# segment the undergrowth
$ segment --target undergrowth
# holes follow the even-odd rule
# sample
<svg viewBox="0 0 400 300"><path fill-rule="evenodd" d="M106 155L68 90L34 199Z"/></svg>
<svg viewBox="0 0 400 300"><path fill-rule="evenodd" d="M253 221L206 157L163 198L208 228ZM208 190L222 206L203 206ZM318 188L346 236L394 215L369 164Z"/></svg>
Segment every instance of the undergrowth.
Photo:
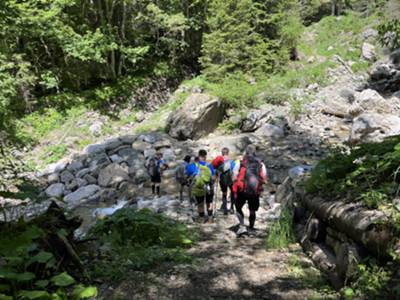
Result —
<svg viewBox="0 0 400 300"><path fill-rule="evenodd" d="M295 239L293 229L293 214L288 208L282 209L282 211L279 219L273 223L268 230L266 241L266 245L267 249L278 249L287 248L291 243L295 242Z"/></svg>
<svg viewBox="0 0 400 300"><path fill-rule="evenodd" d="M111 216L98 222L90 233L101 241L105 245L109 245L108 249L102 259L93 263L92 273L95 277L115 280L127 276L127 272L131 270L144 270L155 267L165 262L180 263L184 263L191 262L191 258L184 250L191 246L196 237L196 233L190 230L183 224L168 218L160 214L154 213L148 210L135 211L131 209L121 209Z"/></svg>
<svg viewBox="0 0 400 300"><path fill-rule="evenodd" d="M306 188L309 193L322 193L331 195L331 197L345 197L363 201L366 206L370 208L378 208L380 205L389 204L393 198L397 196L400 191L399 187L400 179L399 175L400 155L400 136L395 136L387 139L380 143L368 143L357 146L350 150L340 149L334 150L329 157L319 162L313 171L311 177L306 183Z"/></svg>
<svg viewBox="0 0 400 300"><path fill-rule="evenodd" d="M46 243L48 238L45 230L33 224L27 224L20 222L19 224L13 225L12 229L5 225L0 229L0 299L4 300L21 299L50 299L54 300L75 299L83 299L90 298L97 295L97 289L94 287L86 287L79 283L66 271L61 268L62 258L52 252ZM57 236L65 236L66 233L62 229L58 232L53 232Z"/></svg>

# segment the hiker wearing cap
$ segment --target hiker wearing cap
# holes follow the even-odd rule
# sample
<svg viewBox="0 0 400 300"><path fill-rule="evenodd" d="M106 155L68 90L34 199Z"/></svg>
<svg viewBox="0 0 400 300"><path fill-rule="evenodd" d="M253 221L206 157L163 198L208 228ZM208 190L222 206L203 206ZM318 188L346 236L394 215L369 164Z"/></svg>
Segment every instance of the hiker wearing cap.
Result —
<svg viewBox="0 0 400 300"><path fill-rule="evenodd" d="M198 161L192 163L187 166L186 171L187 176L191 178L191 188L193 197L196 199L199 217L205 218L204 203L206 203L207 209L207 220L212 221L211 217L213 216L213 205L214 191L213 187L214 181L215 171L212 164L207 164L207 154L206 150L201 149L198 153Z"/></svg>
<svg viewBox="0 0 400 300"><path fill-rule="evenodd" d="M235 161L229 158L229 149L226 147L224 147L221 152L221 155L217 156L212 162L212 164L217 173L222 194L222 204L220 209L224 211L224 215L228 215L228 202L227 204L228 189L230 192L230 211L232 215L234 212L234 194L232 189L233 185L232 175L235 165Z"/></svg>
<svg viewBox="0 0 400 300"><path fill-rule="evenodd" d="M159 198L161 194L160 188L162 175L163 171L168 168L168 167L163 159L163 155L161 152L157 152L156 154L148 159L145 164L149 175L151 179L152 193L154 195L158 194L157 195Z"/></svg>
<svg viewBox="0 0 400 300"><path fill-rule="evenodd" d="M180 187L179 194L180 192L180 200L182 203L183 199L183 195L184 187L189 185L188 177L186 174L186 169L190 162L192 156L186 155L183 160L177 167L175 171L175 177ZM190 198L190 190L189 188L189 200Z"/></svg>
<svg viewBox="0 0 400 300"><path fill-rule="evenodd" d="M246 233L247 229L244 225L244 215L242 209L245 203L248 202L249 212L249 229L253 231L256 218L256 213L260 204L260 195L262 191L262 186L267 180L267 171L265 165L260 159L256 157L256 149L254 145L249 145L247 148L244 156L240 163L235 166L233 173L233 178L234 182L233 186L233 190L236 196L235 199L235 204L240 225L239 229L237 233L239 235Z"/></svg>

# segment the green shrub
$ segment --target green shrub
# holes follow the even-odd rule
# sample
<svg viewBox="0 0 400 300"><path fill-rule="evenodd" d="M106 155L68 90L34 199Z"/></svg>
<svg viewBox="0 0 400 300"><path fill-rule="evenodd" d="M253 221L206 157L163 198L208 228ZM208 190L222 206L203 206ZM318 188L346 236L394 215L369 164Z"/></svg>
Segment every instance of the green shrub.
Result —
<svg viewBox="0 0 400 300"><path fill-rule="evenodd" d="M378 265L376 261L371 259L365 263L358 264L358 273L356 277L358 279L351 285L351 289L354 295L364 297L368 297L368 299L388 299L384 296L387 295L388 290L388 284L391 277L391 272L383 267Z"/></svg>
<svg viewBox="0 0 400 300"><path fill-rule="evenodd" d="M53 163L58 161L64 157L68 150L65 144L57 144L55 145L50 146L46 148L45 147L45 152L43 155L42 159L46 165L47 164Z"/></svg>
<svg viewBox="0 0 400 300"><path fill-rule="evenodd" d="M400 136L389 138L380 143L368 144L363 144L356 147L349 151L342 149L333 150L330 156L319 162L313 171L311 177L306 183L306 188L308 192L329 194L333 197L337 197L346 195L354 199L360 199L369 207L374 208L387 203L399 192L398 187L400 180L398 172L398 167L400 163Z"/></svg>
<svg viewBox="0 0 400 300"><path fill-rule="evenodd" d="M0 299L84 299L98 295L96 287L84 287L83 285L77 284L75 279L66 272L59 269L62 260L57 259L57 255L44 248L46 234L44 230L33 224L26 224L19 222L18 224L14 224L9 228L10 224L1 228L0 233L0 254L1 258L0 265ZM56 234L63 235L61 231Z"/></svg>
<svg viewBox="0 0 400 300"><path fill-rule="evenodd" d="M111 216L97 222L91 233L95 237L99 238L101 242L112 246L108 259L100 261L94 264L93 273L97 276L116 279L126 275L126 271L132 269L145 269L156 266L163 262L168 261L177 263L184 262L190 262L191 258L185 253L185 248L190 247L196 237L195 233L182 224L166 217L160 214L153 213L148 210L135 211L131 209L121 209Z"/></svg>

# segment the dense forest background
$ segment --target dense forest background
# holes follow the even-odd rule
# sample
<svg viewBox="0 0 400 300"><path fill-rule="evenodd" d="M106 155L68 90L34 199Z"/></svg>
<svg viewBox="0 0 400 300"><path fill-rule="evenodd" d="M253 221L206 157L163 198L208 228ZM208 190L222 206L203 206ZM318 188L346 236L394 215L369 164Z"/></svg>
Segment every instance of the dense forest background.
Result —
<svg viewBox="0 0 400 300"><path fill-rule="evenodd" d="M316 21L325 15L345 13L347 9L358 10L366 14L382 9L382 23L380 27L383 35L388 31L397 33L396 43L399 44L400 23L392 8L398 1L367 1L271 0L261 1L253 0L213 1L199 0L192 1L180 0L153 1L141 0L6 0L0 2L0 130L12 132L15 118L45 107L61 109L74 106L78 102L108 111L110 102L124 103L131 91L141 85L149 78L168 78L176 80L203 74L207 81L219 83L231 76L243 77L247 80L282 71L290 59L296 59L296 44L304 26Z"/></svg>

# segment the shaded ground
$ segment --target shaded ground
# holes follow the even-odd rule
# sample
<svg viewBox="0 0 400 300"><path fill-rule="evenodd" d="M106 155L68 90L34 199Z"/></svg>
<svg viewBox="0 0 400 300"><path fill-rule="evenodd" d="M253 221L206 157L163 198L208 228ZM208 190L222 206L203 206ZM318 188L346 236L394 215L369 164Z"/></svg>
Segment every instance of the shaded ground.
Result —
<svg viewBox="0 0 400 300"><path fill-rule="evenodd" d="M114 288L109 288L103 295L103 299L309 299L316 295L316 290L309 285L312 280L320 281L320 273L312 267L312 263L304 255L298 245L292 245L289 250L275 250L267 251L265 246L266 228L274 214L265 200L258 214L256 234L241 238L237 238L234 231L238 221L234 215L225 216L218 214L213 224L198 224L201 234L199 242L189 251L195 259L194 263L190 265L166 266L147 274L139 272L135 273L131 279L127 279ZM305 268L312 269L310 273L314 278L304 279L293 272L293 257L296 257L296 261L301 261Z"/></svg>

